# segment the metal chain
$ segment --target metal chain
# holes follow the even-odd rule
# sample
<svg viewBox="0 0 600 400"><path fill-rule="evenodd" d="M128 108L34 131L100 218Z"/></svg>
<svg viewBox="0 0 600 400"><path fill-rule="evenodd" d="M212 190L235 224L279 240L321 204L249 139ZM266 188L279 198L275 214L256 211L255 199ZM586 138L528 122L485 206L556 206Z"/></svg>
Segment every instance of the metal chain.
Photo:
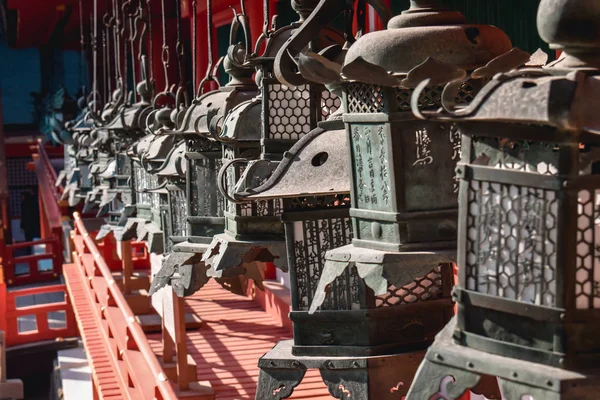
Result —
<svg viewBox="0 0 600 400"><path fill-rule="evenodd" d="M165 92L168 91L169 85L168 75L169 59L169 47L167 42L166 29L167 31L166 15L166 11L165 0L161 0L162 12L162 36L163 42L162 47L161 60L163 64L165 79Z"/></svg>
<svg viewBox="0 0 600 400"><path fill-rule="evenodd" d="M212 0L207 0L207 17L208 39L208 70L207 75L212 74L213 58L214 57L213 50L213 32L212 9Z"/></svg>
<svg viewBox="0 0 600 400"><path fill-rule="evenodd" d="M133 0L127 0L123 6L123 12L128 18L128 39L130 58L130 68L125 67L126 75L129 71L131 72L133 95L133 100L135 103L136 97L135 90L137 83L137 74L135 65L136 57L135 42L137 34L137 27L136 23L138 14L137 13L137 8L132 7ZM125 87L127 87L128 79L125 79ZM128 52L125 50L125 55L126 61ZM127 13L125 9L129 10Z"/></svg>
<svg viewBox="0 0 600 400"><path fill-rule="evenodd" d="M148 54L149 64L148 68L150 81L153 85L154 79L154 55L153 46L154 42L153 38L152 19L152 15L151 0L147 0L148 20Z"/></svg>
<svg viewBox="0 0 600 400"><path fill-rule="evenodd" d="M114 22L112 26L113 28L114 51L115 71L115 90L121 90L123 89L122 85L123 81L122 70L122 63L121 34L121 30L120 7L118 7L118 0L113 0L113 8L114 16L113 20Z"/></svg>
<svg viewBox="0 0 600 400"><path fill-rule="evenodd" d="M263 5L263 14L264 32L265 36L268 33L269 29L270 19L269 21L270 13L270 0L264 0Z"/></svg>
<svg viewBox="0 0 600 400"><path fill-rule="evenodd" d="M108 62L107 35L106 29L102 32L103 36L102 38L103 40L103 68L104 82L106 91L104 94L104 105L110 101L109 97L112 90L111 82L109 77L110 73L110 63Z"/></svg>
<svg viewBox="0 0 600 400"><path fill-rule="evenodd" d="M92 17L93 32L91 36L91 41L93 52L93 109L92 111L96 112L98 99L97 98L98 89L97 60L98 47L97 40L97 23L98 19L97 10L97 0L94 0L94 7Z"/></svg>
<svg viewBox="0 0 600 400"><path fill-rule="evenodd" d="M79 11L80 27L79 25L80 31L80 49L81 53L80 68L80 86L82 91L82 95L85 96L85 87L83 82L83 78L85 73L85 38L84 34L83 11L83 0L79 0Z"/></svg>
<svg viewBox="0 0 600 400"><path fill-rule="evenodd" d="M346 43L353 43L354 41L353 27L354 7L354 0L346 0L346 9L344 12L344 38Z"/></svg>
<svg viewBox="0 0 600 400"><path fill-rule="evenodd" d="M192 53L193 51L192 60L192 87L196 90L197 77L196 76L197 51L197 0L192 0L192 9L193 13L192 18L192 29L193 33L192 44Z"/></svg>
<svg viewBox="0 0 600 400"><path fill-rule="evenodd" d="M176 50L179 73L179 86L180 88L184 87L185 83L184 81L185 77L184 68L184 62L185 52L181 38L181 4L180 0L175 0L176 4L176 31L176 44L175 46Z"/></svg>
<svg viewBox="0 0 600 400"><path fill-rule="evenodd" d="M107 0L105 2L105 13L103 17L103 23L104 27L103 34L103 47L104 51L103 58L103 62L105 85L106 90L105 97L105 104L110 102L110 96L112 91L111 76L110 53L110 37L109 39L111 19L109 15L109 1Z"/></svg>
<svg viewBox="0 0 600 400"><path fill-rule="evenodd" d="M216 78L213 73L213 49L212 45L213 39L213 31L212 8L212 0L207 0L207 14L208 46L208 61L206 73L204 77L198 86L197 91L197 98L202 94L204 90L204 86L209 82L213 82L220 87L219 82Z"/></svg>

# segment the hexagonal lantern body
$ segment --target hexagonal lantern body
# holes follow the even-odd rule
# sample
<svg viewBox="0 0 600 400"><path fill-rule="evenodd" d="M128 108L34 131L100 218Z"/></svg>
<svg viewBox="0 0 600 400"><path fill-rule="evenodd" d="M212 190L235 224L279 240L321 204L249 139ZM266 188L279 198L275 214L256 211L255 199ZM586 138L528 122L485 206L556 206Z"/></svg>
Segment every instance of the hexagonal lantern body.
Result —
<svg viewBox="0 0 600 400"><path fill-rule="evenodd" d="M487 26L465 25L463 16L431 3L412 2L411 9L390 20L387 31L370 33L362 37L348 50L341 73L349 81L344 84L345 121L350 156L353 239L351 244L328 251L325 255L325 264L310 309L311 313L321 308L319 315L301 317L309 321L321 321L331 332L331 351L346 345L359 354L390 354L430 343L452 314L450 291L453 283L451 265L456 245L457 185L454 169L460 153L460 137L451 124L419 120L410 111L410 98L416 84L415 77L420 76L433 83L419 89L418 104L429 110L440 107L443 87L440 82L459 79L459 89L454 101L463 105L471 100L482 82L465 79L459 68L474 69L510 50L510 42L500 30ZM352 287L345 288L362 301L346 309L357 311L336 314L324 303L325 295L335 282L346 276L356 276L364 287L362 292ZM294 339L313 347L319 339L317 332L305 328L304 335ZM474 45L457 34L477 28L482 38ZM446 40L445 51L438 51L438 41Z"/></svg>
<svg viewBox="0 0 600 400"><path fill-rule="evenodd" d="M600 347L595 320L599 306L597 252L598 182L598 120L596 115L600 40L589 35L589 31L571 31L568 26L598 26L599 4L582 1L543 0L538 11L538 28L543 39L556 41L565 50L560 59L544 68L518 70L495 76L466 108L431 114L434 121L454 121L463 138L462 160L457 169L460 180L459 240L458 245L459 284L455 289L458 312L431 347L409 394L410 399L422 399L439 392L444 378L451 374L457 383L452 392L457 396L485 374L499 377L503 398L516 398L591 399L598 395L597 351Z"/></svg>
<svg viewBox="0 0 600 400"><path fill-rule="evenodd" d="M255 97L257 93L257 88L252 78L254 67L234 65L228 57L223 62L224 70L230 77L229 82L216 90L202 94L203 83L198 87L199 92L174 129L163 129L163 133L178 139L183 139L185 159L181 165L185 178L176 184L167 184L169 217L165 216L163 224L169 228L165 233L166 250L170 252L164 261L158 275L170 268L189 268L177 277L163 277L152 282L150 293L154 293L169 282L179 297L188 296L200 289L209 280L204 263L198 263L200 256L207 251L214 236L224 232L225 199L218 190L217 180L223 161L223 145L219 134L223 127L226 116L239 105ZM229 51L236 54L247 54L243 45L234 46L233 42L236 38L242 16L236 14L232 23ZM241 289L240 280L236 277L223 277L216 279L219 283L241 294L246 292ZM234 139L230 137L228 143L232 148L245 147L233 145ZM252 148L258 148L258 136L255 136ZM247 44L249 40L248 33L242 25ZM203 82L215 77L207 76Z"/></svg>
<svg viewBox="0 0 600 400"><path fill-rule="evenodd" d="M414 1L409 10L390 20L388 30L366 34L349 49L342 72L350 81L343 87L346 112L344 116L350 141L352 162L352 214L355 233L353 242L356 246L386 251L414 251L434 249L454 249L456 242L457 183L454 168L459 158L460 137L450 124L419 120L410 113L411 95L417 83L415 76L428 77L432 83L422 90L417 102L421 108L436 109L441 105L443 85L434 83L462 77L453 67L472 70L511 50L510 40L499 29L489 26L464 24L464 17L459 13L449 11L429 1ZM481 80L468 80L462 83L454 101L464 105L472 100L482 84ZM478 32L472 43L465 33Z"/></svg>
<svg viewBox="0 0 600 400"><path fill-rule="evenodd" d="M145 121L151 110L150 101L138 92L141 96L141 101L131 105L127 104L120 108L115 118L104 127L111 139L112 156L116 165L110 177L110 189L100 202L100 212L108 217L108 225L103 227L98 237L117 230L119 239L122 235L122 229L135 209L135 200L133 182L133 161L127 150L144 135Z"/></svg>
<svg viewBox="0 0 600 400"><path fill-rule="evenodd" d="M256 66L256 80L260 89L260 96L233 109L224 121L220 139L223 143L223 165L218 183L227 200L225 210L225 233L214 238L210 248L204 255L203 260L210 265L215 276L226 276L225 270L236 271L244 265L260 265L277 260L278 266L286 270L284 232L280 219L282 204L280 198L248 202L239 201L235 197L240 188L249 187L266 178L273 170L275 164L270 164L270 160L280 160L284 152L302 137L311 131L321 119L325 118L339 107L339 100L327 92L323 85L308 83L291 90L274 77L273 71L276 54L304 22L304 18L314 7L314 2L291 2L301 16L300 21L270 32L262 56L245 58L246 65ZM326 46L343 42L343 36L335 30L328 29L319 37L318 46ZM261 121L260 126L255 123Z"/></svg>
<svg viewBox="0 0 600 400"><path fill-rule="evenodd" d="M292 304L291 319L294 325L294 339L293 354L300 356L369 356L393 353L400 349L406 349L407 342L389 334L390 330L399 332L403 340L411 330L421 331L421 336L410 343L416 347L425 338L432 338L440 327L440 321L447 321L451 314L450 294L452 273L450 264L434 267L430 273L402 287L390 286L385 294L376 296L355 268L347 268L338 276L323 276L326 251L349 244L352 238L352 227L349 216L350 200L350 183L349 148L343 122L337 119L324 122L285 153L284 159L266 183L260 187L248 190L243 196L251 200L284 198L282 217L285 227ZM410 324L424 307L429 311L432 323L423 325ZM314 300L319 302L320 310L314 313L309 312ZM425 306L411 304L429 300ZM442 313L434 317L438 311L435 306L439 306ZM322 288L324 278L328 288Z"/></svg>
<svg viewBox="0 0 600 400"><path fill-rule="evenodd" d="M188 161L187 190L189 212L189 242L206 245L210 243L213 236L224 232L225 199L218 190L217 180L219 171L223 164L223 145L216 138L210 127L212 123L215 130L220 130L226 116L239 105L256 96L258 87L245 75L249 75L248 71L226 68L234 77L227 85L217 90L206 94L198 98L194 105L198 108L194 121L193 134L187 133L187 150L186 157Z"/></svg>
<svg viewBox="0 0 600 400"><path fill-rule="evenodd" d="M91 120L84 118L72 127L73 135L73 144L69 146L65 146L72 154L71 161L72 167L65 175L65 184L61 200L68 200L69 206L73 207L77 205L81 200L86 198L87 194L92 188L92 184L89 174L89 165L91 161L91 153L89 146L92 140L90 136L91 126Z"/></svg>
<svg viewBox="0 0 600 400"><path fill-rule="evenodd" d="M262 130L261 149L262 157L269 160L280 160L283 153L288 150L297 141L317 126L317 122L325 120L339 108L341 104L340 99L325 88L322 84L306 81L294 88L289 87L275 77L274 73L276 57L281 48L293 40L295 34L316 5L314 1L292 1L292 6L298 13L300 17L299 21L279 29L270 35L264 54L252 61L257 65L257 81L261 89L262 109ZM342 44L344 39L341 33L329 27L323 27L313 42L313 51L324 49L330 46Z"/></svg>

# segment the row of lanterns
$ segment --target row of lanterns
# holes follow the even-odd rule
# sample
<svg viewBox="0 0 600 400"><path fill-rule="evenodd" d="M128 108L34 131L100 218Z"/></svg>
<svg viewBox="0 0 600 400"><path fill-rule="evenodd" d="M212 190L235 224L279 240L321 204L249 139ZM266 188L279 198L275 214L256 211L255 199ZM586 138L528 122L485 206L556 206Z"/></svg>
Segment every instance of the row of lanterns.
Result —
<svg viewBox="0 0 600 400"><path fill-rule="evenodd" d="M211 64L193 99L187 97L179 26L177 49L180 83L169 86L169 44L163 34L162 53L166 84L163 92L157 92L152 75L152 35L141 34L149 28L151 0L114 1L103 19L105 47L116 52L114 69L105 64L103 74L114 77L114 90L101 109L98 64L94 64L94 88L81 102L81 115L68 126L74 140L66 149L65 198L73 206L81 201L108 221L98 236L113 234L120 240L147 240L149 251L165 254L160 270L154 271L151 294L169 285L180 298L194 294L211 278L233 293L246 294L251 279L260 289L269 263L289 272L294 339L281 342L259 360L260 376L256 399L287 399L310 368L317 368L334 398L454 399L470 388L492 398L519 399L526 394L538 399L590 399L594 397L596 351L599 347L595 318L600 301L596 229L597 209L597 102L600 6L588 0L541 0L537 25L542 38L564 53L550 65L543 53L528 54L512 47L509 39L498 27L466 24L464 16L431 0L412 0L410 8L394 18L383 2L368 0L388 29L363 35L366 2L356 1L358 35L353 34L354 1L291 1L300 20L277 28L266 12L264 32L253 49L246 14L234 14L228 53L222 62L230 83L206 93L207 82L216 81ZM345 33L330 27L330 23L343 13ZM99 30L91 31L94 54L99 54ZM134 77L135 95L127 87L127 73ZM453 262L458 266L459 278L455 286ZM209 1L208 41L212 31Z"/></svg>

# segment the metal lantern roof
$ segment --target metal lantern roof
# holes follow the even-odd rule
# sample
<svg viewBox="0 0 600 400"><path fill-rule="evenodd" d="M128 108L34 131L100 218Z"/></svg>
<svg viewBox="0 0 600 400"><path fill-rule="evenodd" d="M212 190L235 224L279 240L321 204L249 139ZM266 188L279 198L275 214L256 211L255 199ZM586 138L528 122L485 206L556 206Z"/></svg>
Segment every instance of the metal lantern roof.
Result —
<svg viewBox="0 0 600 400"><path fill-rule="evenodd" d="M558 60L546 66L528 67L497 73L468 106L459 108L446 103L437 113L421 111L414 101L423 83L413 93L413 112L420 118L429 118L431 122L452 121L463 136L462 158L456 170L460 179L460 199L458 252L459 280L453 294L457 304L457 314L439 334L427 353L407 397L415 400L437 395L443 391L445 377L453 376L455 384L448 395L454 399L486 375L497 376L502 398L594 399L598 384L597 357L598 339L594 321L598 311L597 274L597 215L598 185L597 168L600 120L597 116L600 62L599 3L582 0L541 0L538 12L538 29L542 37L564 52ZM446 89L454 90L452 82Z"/></svg>
<svg viewBox="0 0 600 400"><path fill-rule="evenodd" d="M249 190L245 193L238 193L233 196L251 200L288 198L292 197L337 195L350 192L349 151L346 132L342 121L327 121L319 124L320 126L299 140L288 152L284 153L283 159L269 178L263 185Z"/></svg>

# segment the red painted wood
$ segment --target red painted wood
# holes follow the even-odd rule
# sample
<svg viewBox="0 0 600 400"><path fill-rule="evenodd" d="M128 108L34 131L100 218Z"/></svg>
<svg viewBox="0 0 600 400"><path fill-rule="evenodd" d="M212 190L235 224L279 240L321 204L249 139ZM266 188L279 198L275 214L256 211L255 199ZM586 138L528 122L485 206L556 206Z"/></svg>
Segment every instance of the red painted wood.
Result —
<svg viewBox="0 0 600 400"><path fill-rule="evenodd" d="M257 366L258 359L275 345L277 341L291 337L290 331L284 328L255 302L249 298L234 295L222 288L216 282L212 281L194 295L186 299L186 308L198 314L203 320L203 327L198 330L187 332L187 350L197 363L197 379L210 381L218 399L254 399L259 370ZM331 399L317 371L308 371L304 380L296 389L291 399ZM162 355L161 338L160 334L148 335L150 344L157 355Z"/></svg>
<svg viewBox="0 0 600 400"><path fill-rule="evenodd" d="M96 318L94 309L88 295L85 284L81 278L78 268L75 264L66 264L63 269L66 283L81 336L90 366L92 371L94 392L98 394L98 399L114 399L125 398L122 395L125 391L124 387L118 378L118 375L113 373L117 368L113 359L110 354Z"/></svg>
<svg viewBox="0 0 600 400"><path fill-rule="evenodd" d="M101 337L93 347L86 345L88 355L96 360L92 364L95 376L100 376L100 370L96 370L95 363L108 358L116 368L109 369L116 378L121 387L115 387L114 392L119 398L138 399L146 399L159 398L165 400L175 399L176 395L172 384L166 380L166 376L151 349L139 323L135 318L124 296L118 288L110 270L93 240L86 230L79 214L74 213L75 229L72 236L74 247L73 258L76 266L69 266L65 272L69 294L77 313L88 312L92 316L91 327ZM104 398L105 388L96 380L95 388L100 398ZM86 326L79 325L85 336ZM85 295L77 296L82 290ZM96 349L100 355L95 354Z"/></svg>
<svg viewBox="0 0 600 400"><path fill-rule="evenodd" d="M4 278L4 270L0 258L0 330L6 331L6 322L7 300L7 289ZM2 255L0 252L0 257Z"/></svg>
<svg viewBox="0 0 600 400"><path fill-rule="evenodd" d="M27 242L10 245L5 246L4 254L2 256L2 264L4 271L4 276L6 284L10 287L45 282L54 280L58 278L62 271L62 247L61 238L56 236L50 236L50 238L31 242ZM45 253L18 257L13 256L14 250L31 247L42 244L46 244L46 249ZM52 270L46 271L39 271L37 263L41 260L52 260ZM22 263L28 263L29 273L22 275L15 275L15 266ZM42 233L45 230L42 217ZM42 206L39 211L43 212Z"/></svg>
<svg viewBox="0 0 600 400"><path fill-rule="evenodd" d="M71 306L67 298L65 285L57 285L37 287L28 289L5 291L4 295L0 294L0 299L4 296L4 319L7 345L10 346L36 342L55 339L62 337L71 337L78 336L77 327ZM62 292L66 295L64 301L56 303L51 303L18 308L16 306L16 298L23 296L29 296L55 292ZM37 330L26 332L19 332L18 317L35 315L36 320ZM48 321L48 313L61 311L65 313L65 324L64 328L56 329L50 329Z"/></svg>

